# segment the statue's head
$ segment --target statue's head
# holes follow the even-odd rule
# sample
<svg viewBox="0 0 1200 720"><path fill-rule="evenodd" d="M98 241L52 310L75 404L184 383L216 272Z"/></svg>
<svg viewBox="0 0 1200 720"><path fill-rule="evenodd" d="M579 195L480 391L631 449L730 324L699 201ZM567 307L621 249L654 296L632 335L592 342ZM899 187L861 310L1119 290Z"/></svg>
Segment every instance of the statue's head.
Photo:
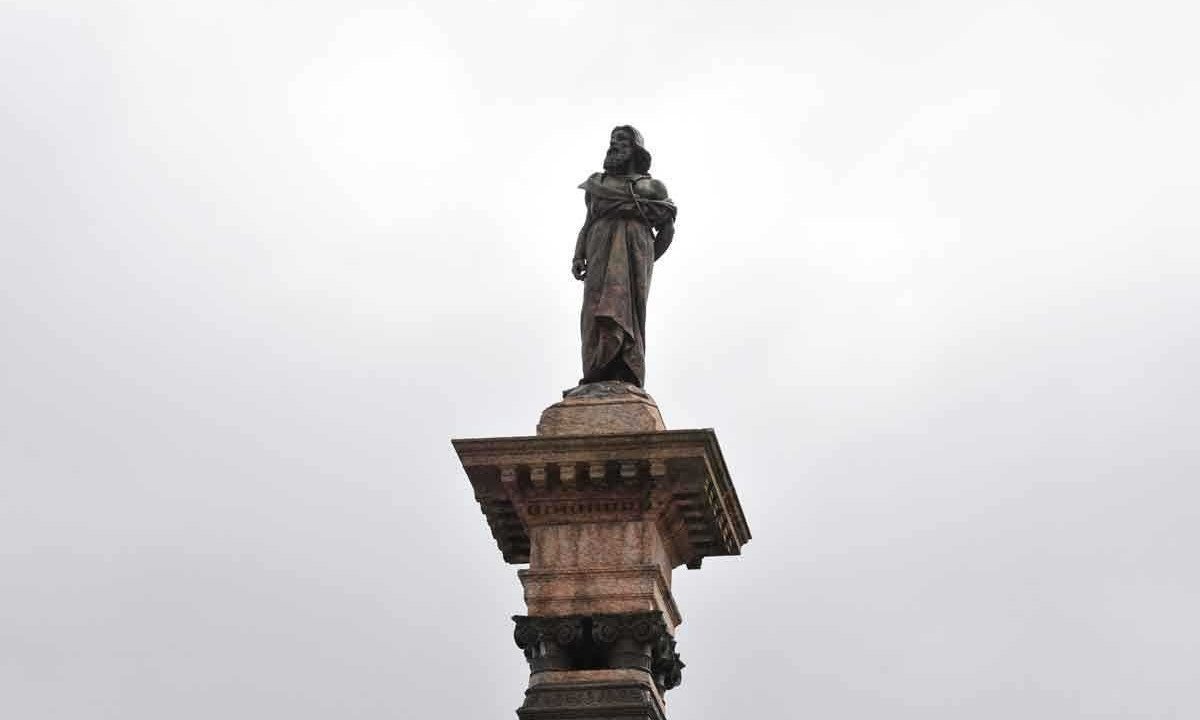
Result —
<svg viewBox="0 0 1200 720"><path fill-rule="evenodd" d="M641 134L633 126L625 125L614 128L610 136L610 145L604 161L604 169L609 172L624 172L647 173L651 164L651 154L644 148Z"/></svg>

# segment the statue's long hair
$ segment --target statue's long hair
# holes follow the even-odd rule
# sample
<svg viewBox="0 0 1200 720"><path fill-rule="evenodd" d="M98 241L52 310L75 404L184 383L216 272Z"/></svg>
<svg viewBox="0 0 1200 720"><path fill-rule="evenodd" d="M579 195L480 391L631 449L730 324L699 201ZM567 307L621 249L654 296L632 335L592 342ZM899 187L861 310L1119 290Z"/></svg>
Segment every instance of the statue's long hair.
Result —
<svg viewBox="0 0 1200 720"><path fill-rule="evenodd" d="M620 130L624 130L632 136L635 154L634 167L634 171L641 174L648 174L652 160L651 154L645 149L643 137L637 129L630 125L624 125L613 128L613 132Z"/></svg>

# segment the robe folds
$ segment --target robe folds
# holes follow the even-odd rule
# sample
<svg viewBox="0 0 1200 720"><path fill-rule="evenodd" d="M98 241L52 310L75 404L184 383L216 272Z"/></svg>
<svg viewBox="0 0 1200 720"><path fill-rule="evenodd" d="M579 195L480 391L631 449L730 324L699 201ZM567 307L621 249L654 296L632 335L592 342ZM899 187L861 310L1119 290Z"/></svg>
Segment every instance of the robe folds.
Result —
<svg viewBox="0 0 1200 720"><path fill-rule="evenodd" d="M618 379L643 387L645 376L645 337L647 300L655 259L655 237L652 229L674 221L677 207L668 199L651 199L635 194L635 180L650 176L635 177L621 190L602 185L602 173L595 173L579 186L584 192L589 215L578 242L587 261L581 317L582 361L584 375L580 384Z"/></svg>

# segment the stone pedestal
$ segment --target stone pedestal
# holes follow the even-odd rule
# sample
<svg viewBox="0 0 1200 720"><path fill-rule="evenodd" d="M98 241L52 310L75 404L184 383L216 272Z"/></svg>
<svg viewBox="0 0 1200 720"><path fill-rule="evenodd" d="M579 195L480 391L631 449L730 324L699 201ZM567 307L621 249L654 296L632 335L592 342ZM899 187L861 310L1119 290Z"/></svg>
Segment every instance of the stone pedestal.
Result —
<svg viewBox="0 0 1200 720"><path fill-rule="evenodd" d="M674 633L682 618L671 591L671 571L677 566L699 568L705 556L736 555L751 536L713 430L666 430L655 402L641 390L618 382L579 387L543 413L537 436L454 440L454 445L505 561L529 566L518 572L529 614L515 617L514 639L531 666L530 684L518 715L523 720L569 718L664 718L663 694L679 683L683 666L675 647Z"/></svg>
<svg viewBox="0 0 1200 720"><path fill-rule="evenodd" d="M645 391L627 383L611 381L584 385L565 392L563 401L552 405L544 411L537 427L537 435L586 435L631 432L644 432L661 431L666 429L656 403Z"/></svg>

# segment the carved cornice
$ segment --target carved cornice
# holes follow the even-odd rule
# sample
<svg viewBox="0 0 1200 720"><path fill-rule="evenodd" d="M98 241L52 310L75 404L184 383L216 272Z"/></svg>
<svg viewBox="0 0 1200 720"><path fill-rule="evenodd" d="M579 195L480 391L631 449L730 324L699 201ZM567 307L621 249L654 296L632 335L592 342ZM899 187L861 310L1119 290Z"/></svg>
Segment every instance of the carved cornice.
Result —
<svg viewBox="0 0 1200 720"><path fill-rule="evenodd" d="M528 528L534 525L652 518L661 524L681 564L698 568L704 556L737 555L751 535L713 430L705 429L603 435L461 439L452 441L506 562L529 562Z"/></svg>

